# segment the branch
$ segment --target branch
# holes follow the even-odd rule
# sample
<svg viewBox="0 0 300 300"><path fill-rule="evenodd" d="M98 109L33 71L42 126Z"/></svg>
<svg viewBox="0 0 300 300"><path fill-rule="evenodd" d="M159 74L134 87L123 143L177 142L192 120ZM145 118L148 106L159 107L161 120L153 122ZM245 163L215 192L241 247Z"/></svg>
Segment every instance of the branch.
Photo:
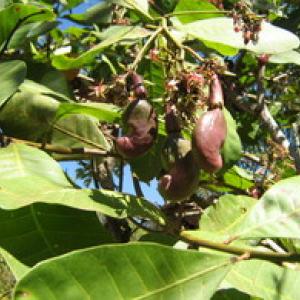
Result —
<svg viewBox="0 0 300 300"><path fill-rule="evenodd" d="M133 173L132 174L133 183L136 194L136 196L140 197L144 197L143 191L142 191L138 177Z"/></svg>
<svg viewBox="0 0 300 300"><path fill-rule="evenodd" d="M300 174L300 150L299 152L300 146L299 130L299 126L297 123L293 123L292 126L291 130L293 142L294 142L293 145L291 143L290 150L291 155L294 159L295 165L297 174Z"/></svg>
<svg viewBox="0 0 300 300"><path fill-rule="evenodd" d="M180 235L181 239L189 243L191 243L211 249L221 251L232 254L238 255L240 256L246 253L249 255L249 258L260 259L271 261L277 263L281 263L286 261L293 262L300 262L300 254L289 253L285 253L269 252L259 250L247 249L235 246L231 246L224 244L198 238L192 236L186 232L182 232Z"/></svg>

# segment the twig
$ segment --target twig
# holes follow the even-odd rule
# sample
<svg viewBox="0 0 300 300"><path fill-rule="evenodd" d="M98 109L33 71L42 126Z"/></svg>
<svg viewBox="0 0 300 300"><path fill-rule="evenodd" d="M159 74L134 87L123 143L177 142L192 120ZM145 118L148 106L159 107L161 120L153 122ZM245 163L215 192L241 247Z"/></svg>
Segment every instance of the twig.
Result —
<svg viewBox="0 0 300 300"><path fill-rule="evenodd" d="M291 142L290 150L291 156L294 158L295 166L297 174L300 174L300 148L299 150L300 144L299 131L299 127L297 123L293 123L292 126L291 131L294 142L293 145Z"/></svg>
<svg viewBox="0 0 300 300"><path fill-rule="evenodd" d="M300 254L288 253L267 252L265 251L257 250L241 248L241 247L227 245L223 243L219 243L194 237L187 232L182 232L180 235L181 239L189 243L191 243L211 249L216 250L222 251L228 253L238 255L242 255L246 253L249 253L249 258L260 259L268 260L273 262L280 263L287 261L292 262L300 262Z"/></svg>
<svg viewBox="0 0 300 300"><path fill-rule="evenodd" d="M7 49L10 42L13 36L20 26L26 21L30 18L37 15L46 13L46 11L42 11L44 10L37 12L36 12L18 20L14 27L9 34L9 35L6 40L0 52L0 57L2 57L4 53Z"/></svg>
<svg viewBox="0 0 300 300"><path fill-rule="evenodd" d="M138 177L133 173L132 174L133 183L136 194L136 196L140 197L144 197L143 191L142 191Z"/></svg>
<svg viewBox="0 0 300 300"><path fill-rule="evenodd" d="M187 46L183 46L183 49L188 52L195 58L201 62L205 61L204 60L204 58L203 58L195 51L191 48Z"/></svg>
<svg viewBox="0 0 300 300"><path fill-rule="evenodd" d="M120 170L119 179L119 184L118 191L121 192L123 191L124 174L124 161L121 157L120 162L120 168L119 166Z"/></svg>

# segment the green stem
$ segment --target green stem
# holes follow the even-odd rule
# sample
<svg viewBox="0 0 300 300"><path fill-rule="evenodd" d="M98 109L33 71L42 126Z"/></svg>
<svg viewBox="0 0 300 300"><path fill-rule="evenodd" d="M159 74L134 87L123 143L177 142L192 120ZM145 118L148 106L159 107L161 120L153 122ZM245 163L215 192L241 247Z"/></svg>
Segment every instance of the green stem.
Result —
<svg viewBox="0 0 300 300"><path fill-rule="evenodd" d="M145 55L148 50L148 49L157 36L162 32L163 28L161 27L160 27L155 31L153 33L146 42L142 48L139 52L136 58L130 67L131 70L136 70L138 65L142 59L143 59Z"/></svg>
<svg viewBox="0 0 300 300"><path fill-rule="evenodd" d="M179 12L174 12L164 15L165 18L173 17L173 16L190 15L194 15L211 14L222 14L222 15L231 13L231 11L177 11Z"/></svg>
<svg viewBox="0 0 300 300"><path fill-rule="evenodd" d="M288 253L281 253L261 251L260 250L246 249L240 247L227 245L222 243L219 243L198 238L192 236L187 232L182 232L180 235L181 239L185 240L186 242L191 243L211 249L221 251L232 254L238 255L240 256L246 254L248 258L258 259L262 259L270 261L277 263L286 262L284 261L293 262L300 262L300 254Z"/></svg>

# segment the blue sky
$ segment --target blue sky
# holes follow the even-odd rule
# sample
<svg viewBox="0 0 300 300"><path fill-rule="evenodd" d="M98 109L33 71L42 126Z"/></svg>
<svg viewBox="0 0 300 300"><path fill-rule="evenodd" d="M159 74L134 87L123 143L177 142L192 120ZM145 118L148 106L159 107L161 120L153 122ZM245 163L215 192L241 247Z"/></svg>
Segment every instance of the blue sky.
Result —
<svg viewBox="0 0 300 300"><path fill-rule="evenodd" d="M152 202L159 204L163 204L163 200L157 190L157 180L152 180L149 185L144 183L141 184L145 197ZM83 182L76 179L76 169L78 165L77 162L71 161L66 162L61 162L62 167L74 181L81 186L83 186ZM131 194L135 194L131 176L130 167L127 165L124 169L124 185L123 192ZM72 10L72 13L82 13L90 7L100 2L99 0L87 0L82 4ZM61 18L62 25L61 23L60 28L65 29L71 26L79 26L69 21ZM115 182L118 183L118 178L115 178Z"/></svg>

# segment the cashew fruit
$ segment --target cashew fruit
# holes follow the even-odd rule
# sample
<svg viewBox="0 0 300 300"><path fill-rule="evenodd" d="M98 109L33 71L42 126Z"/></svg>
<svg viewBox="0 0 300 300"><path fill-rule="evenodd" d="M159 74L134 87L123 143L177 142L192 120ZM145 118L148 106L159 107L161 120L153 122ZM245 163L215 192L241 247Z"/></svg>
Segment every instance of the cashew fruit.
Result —
<svg viewBox="0 0 300 300"><path fill-rule="evenodd" d="M166 199L170 201L180 201L185 200L191 196L196 190L198 186L198 181L199 168L193 156L191 149L191 143L188 141L180 137L179 134L170 134L162 153L162 159L164 168L167 169L167 173L160 178L158 189L161 195Z"/></svg>
<svg viewBox="0 0 300 300"><path fill-rule="evenodd" d="M158 123L156 114L151 105L148 101L139 99L131 102L128 106L124 113L123 118L123 122L125 126L125 131L126 135L116 138L115 143L116 149L119 154L124 158L128 159L137 157L146 153L150 149L153 144L157 134Z"/></svg>
<svg viewBox="0 0 300 300"><path fill-rule="evenodd" d="M224 143L227 133L227 125L223 110L218 108L205 112L196 122L192 137L193 151L194 156L197 160L201 168L208 172L215 172L221 169L223 165L223 160L220 152Z"/></svg>

